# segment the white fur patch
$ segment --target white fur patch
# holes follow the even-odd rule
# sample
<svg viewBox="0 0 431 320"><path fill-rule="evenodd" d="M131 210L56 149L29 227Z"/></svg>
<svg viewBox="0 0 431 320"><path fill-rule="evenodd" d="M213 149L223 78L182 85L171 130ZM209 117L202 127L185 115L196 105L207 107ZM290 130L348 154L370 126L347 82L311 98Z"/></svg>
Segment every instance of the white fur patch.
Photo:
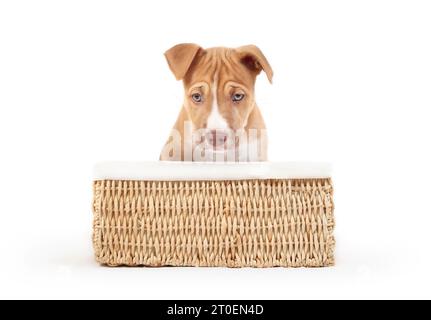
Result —
<svg viewBox="0 0 431 320"><path fill-rule="evenodd" d="M217 78L215 78L214 81L212 88L212 97L213 101L212 105L211 112L207 120L207 128L215 130L216 129L225 129L229 128L227 122L219 112L217 96Z"/></svg>

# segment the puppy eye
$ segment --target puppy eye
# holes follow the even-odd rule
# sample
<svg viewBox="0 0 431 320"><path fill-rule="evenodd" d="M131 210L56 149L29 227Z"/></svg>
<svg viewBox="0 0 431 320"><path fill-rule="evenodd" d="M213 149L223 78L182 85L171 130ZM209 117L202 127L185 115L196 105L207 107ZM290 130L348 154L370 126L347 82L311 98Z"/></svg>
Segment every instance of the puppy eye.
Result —
<svg viewBox="0 0 431 320"><path fill-rule="evenodd" d="M240 93L236 93L231 96L233 97L231 97L233 102L238 102L244 99L245 95Z"/></svg>
<svg viewBox="0 0 431 320"><path fill-rule="evenodd" d="M192 93L192 97L191 95L193 101L197 103L203 102L202 101L202 95L199 93L194 93L193 95Z"/></svg>

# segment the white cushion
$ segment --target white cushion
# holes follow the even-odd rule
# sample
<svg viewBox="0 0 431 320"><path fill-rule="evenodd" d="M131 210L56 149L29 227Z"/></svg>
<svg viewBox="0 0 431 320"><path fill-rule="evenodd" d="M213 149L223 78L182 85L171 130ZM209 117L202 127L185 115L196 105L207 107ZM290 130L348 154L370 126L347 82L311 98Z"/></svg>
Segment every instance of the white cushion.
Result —
<svg viewBox="0 0 431 320"><path fill-rule="evenodd" d="M331 165L327 163L317 162L244 162L240 163L236 162L179 162L160 161L156 162L105 162L97 164L94 169L94 180L139 180L162 181L185 181L208 180L239 180L262 179L296 179L319 178L327 178L331 177Z"/></svg>

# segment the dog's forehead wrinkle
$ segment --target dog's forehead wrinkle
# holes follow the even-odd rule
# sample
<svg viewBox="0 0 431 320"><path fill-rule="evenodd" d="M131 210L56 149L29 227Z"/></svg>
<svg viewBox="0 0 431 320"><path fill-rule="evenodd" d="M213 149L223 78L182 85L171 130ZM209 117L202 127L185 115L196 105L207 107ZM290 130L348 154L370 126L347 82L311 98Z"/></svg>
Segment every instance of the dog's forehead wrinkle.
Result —
<svg viewBox="0 0 431 320"><path fill-rule="evenodd" d="M214 47L216 48L211 48L207 50L209 61L214 67L216 69L220 69L222 65L224 65L229 64L231 52L231 49L222 47Z"/></svg>
<svg viewBox="0 0 431 320"><path fill-rule="evenodd" d="M204 54L200 56L198 62L197 60L194 68L186 82L188 85L200 81L206 81L211 86L213 82L214 74L218 73L219 87L224 83L228 81L238 81L248 85L253 85L254 83L247 71L235 53L234 49L219 47L218 47L205 50Z"/></svg>
<svg viewBox="0 0 431 320"><path fill-rule="evenodd" d="M223 59L222 63L220 67L220 72L223 76L223 82L233 81L237 82L244 83L244 84L249 83L249 85L253 85L252 81L248 81L248 74L243 66L240 61L230 56L229 58Z"/></svg>

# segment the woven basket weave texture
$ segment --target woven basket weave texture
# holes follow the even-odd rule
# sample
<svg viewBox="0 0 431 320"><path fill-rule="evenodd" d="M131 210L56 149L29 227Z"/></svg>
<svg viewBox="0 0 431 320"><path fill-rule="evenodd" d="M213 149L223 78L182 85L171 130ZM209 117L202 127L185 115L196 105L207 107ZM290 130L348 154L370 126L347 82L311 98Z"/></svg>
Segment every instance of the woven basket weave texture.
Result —
<svg viewBox="0 0 431 320"><path fill-rule="evenodd" d="M199 181L144 181L100 180L94 182L94 225L93 242L96 258L99 263L110 266L196 266L219 267L313 267L333 266L334 262L334 240L333 191L331 179L273 179L267 180Z"/></svg>

